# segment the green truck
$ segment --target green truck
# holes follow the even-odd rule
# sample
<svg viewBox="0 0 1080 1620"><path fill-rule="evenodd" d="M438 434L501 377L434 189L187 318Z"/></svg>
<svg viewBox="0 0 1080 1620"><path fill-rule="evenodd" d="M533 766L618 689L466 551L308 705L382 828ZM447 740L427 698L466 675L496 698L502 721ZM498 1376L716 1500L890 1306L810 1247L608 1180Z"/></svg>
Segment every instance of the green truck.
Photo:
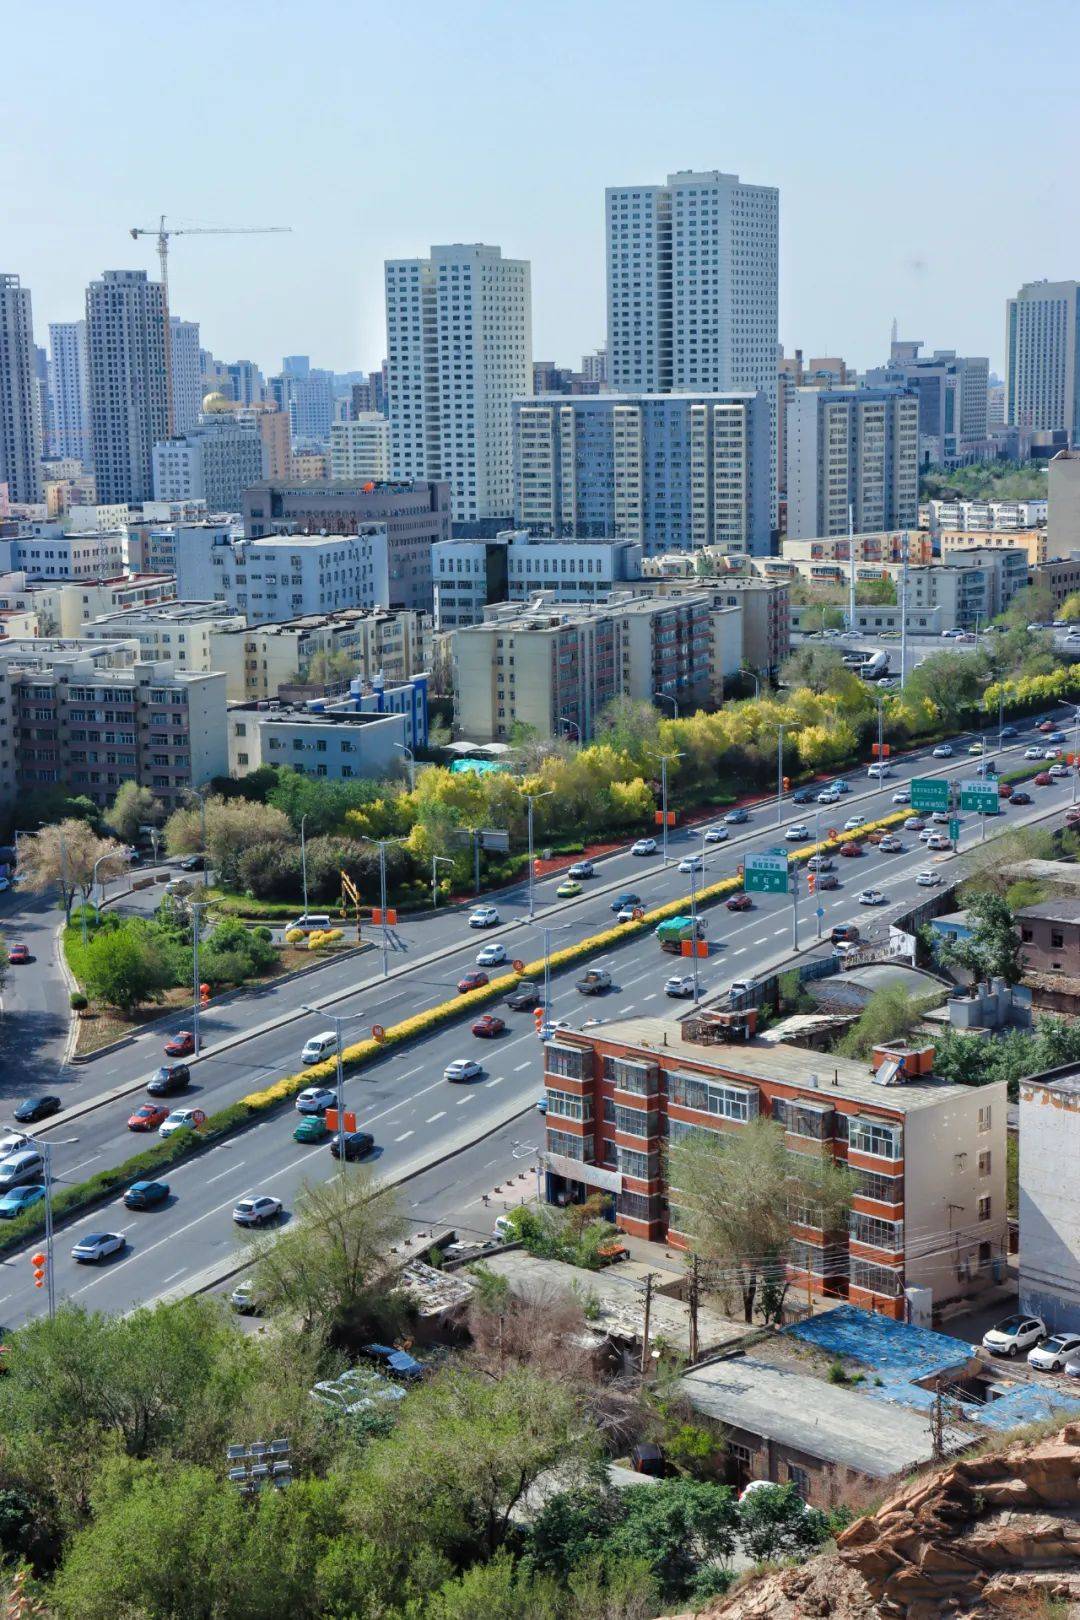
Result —
<svg viewBox="0 0 1080 1620"><path fill-rule="evenodd" d="M695 937L695 919L689 916L680 915L661 922L654 931L654 936L658 941L662 949L674 954L680 954L682 942L690 940ZM699 940L705 937L706 930L702 920L699 916L696 920L696 936Z"/></svg>

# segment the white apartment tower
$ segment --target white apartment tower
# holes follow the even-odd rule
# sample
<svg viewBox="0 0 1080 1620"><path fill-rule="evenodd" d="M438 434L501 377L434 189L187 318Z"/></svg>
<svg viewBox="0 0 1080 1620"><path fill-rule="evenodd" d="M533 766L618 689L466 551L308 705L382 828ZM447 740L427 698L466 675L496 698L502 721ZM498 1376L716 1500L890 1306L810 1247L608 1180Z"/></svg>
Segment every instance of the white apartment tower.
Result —
<svg viewBox="0 0 1080 1620"><path fill-rule="evenodd" d="M380 482L388 479L390 474L390 422L379 412L362 412L355 419L333 423L330 429L330 477L335 480Z"/></svg>
<svg viewBox="0 0 1080 1620"><path fill-rule="evenodd" d="M86 296L86 310L91 440L99 503L139 505L153 498L152 447L167 436L167 421L162 286L149 281L145 271L106 271L101 280L90 283Z"/></svg>
<svg viewBox="0 0 1080 1620"><path fill-rule="evenodd" d="M76 459L85 465L90 463L87 337L85 320L50 324L50 382L53 404L54 453L59 457Z"/></svg>
<svg viewBox="0 0 1080 1620"><path fill-rule="evenodd" d="M1056 282L1043 281L1022 285L1016 297L1007 300L1006 364L1007 368L1006 423L1036 430L1067 430L1071 447L1080 443L1080 282L1072 280Z"/></svg>
<svg viewBox="0 0 1080 1620"><path fill-rule="evenodd" d="M531 287L529 262L503 258L499 248L476 243L433 247L428 259L387 261L385 266L391 467L394 477L440 479L450 482L453 520L459 524L488 519L508 520L513 508L511 401L532 391Z"/></svg>
<svg viewBox="0 0 1080 1620"><path fill-rule="evenodd" d="M40 461L42 449L42 425L40 413L30 289L21 287L17 274L0 274L0 484L7 484L10 499L19 502L38 502L41 498Z"/></svg>
<svg viewBox="0 0 1080 1620"><path fill-rule="evenodd" d="M918 397L902 387L796 388L787 415L787 470L788 536L792 539L824 537L847 534L850 511L856 534L918 527Z"/></svg>
<svg viewBox="0 0 1080 1620"><path fill-rule="evenodd" d="M176 437L190 432L197 427L203 397L199 323L170 316L173 431Z"/></svg>

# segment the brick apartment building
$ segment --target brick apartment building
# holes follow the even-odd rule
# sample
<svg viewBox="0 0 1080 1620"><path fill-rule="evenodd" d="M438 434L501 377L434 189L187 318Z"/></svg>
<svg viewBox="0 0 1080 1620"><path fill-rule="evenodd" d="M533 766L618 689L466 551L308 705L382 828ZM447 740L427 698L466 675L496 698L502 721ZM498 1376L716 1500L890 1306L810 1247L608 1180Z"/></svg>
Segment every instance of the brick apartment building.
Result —
<svg viewBox="0 0 1080 1620"><path fill-rule="evenodd" d="M548 1202L575 1202L599 1191L614 1195L613 1217L629 1234L685 1245L676 1198L667 1185L666 1148L698 1130L726 1134L759 1117L782 1122L791 1153L830 1154L852 1170L855 1186L847 1233L827 1233L806 1224L794 1224L792 1283L903 1320L908 1310L907 1290L928 1290L934 1308L987 1286L1006 1251L1006 1091L1004 1082L974 1089L946 1083L931 1073L933 1052L890 1048L875 1053L875 1066L762 1041L716 1045L717 1019L705 1014L684 1024L653 1017L623 1019L588 1034L565 1030L545 1045L546 1151L542 1156Z"/></svg>
<svg viewBox="0 0 1080 1620"><path fill-rule="evenodd" d="M1049 899L1020 909L1014 915L1020 930L1021 956L1027 972L1033 974L1050 974L1080 980L1080 898Z"/></svg>

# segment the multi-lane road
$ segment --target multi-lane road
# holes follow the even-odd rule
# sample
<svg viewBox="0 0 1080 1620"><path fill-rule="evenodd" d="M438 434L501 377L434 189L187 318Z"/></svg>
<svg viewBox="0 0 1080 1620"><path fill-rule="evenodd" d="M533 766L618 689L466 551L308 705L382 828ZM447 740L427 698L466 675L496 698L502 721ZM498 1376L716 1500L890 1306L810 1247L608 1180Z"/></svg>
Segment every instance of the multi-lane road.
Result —
<svg viewBox="0 0 1080 1620"><path fill-rule="evenodd" d="M532 959L543 952L543 926L553 928L552 949L609 924L616 892L632 888L648 906L688 894L688 878L675 871L675 859L701 847L700 830L678 830L669 842L670 865L621 853L600 864L580 901L555 902L552 882L537 886L537 922L529 924L525 889L498 898L503 929L474 934L459 910L403 925L390 979L384 983L371 953L254 997L238 997L212 1010L206 1021L207 1054L194 1069L194 1085L182 1100L212 1110L296 1068L302 1041L320 1027L318 1018L301 1014L302 1003L331 999L333 1011L354 1017L357 1037L375 1022L388 1023L453 996L457 982L487 940L501 939L511 955ZM57 1292L103 1308L119 1310L158 1296L238 1252L242 1241L229 1216L235 1200L255 1190L274 1193L290 1208L304 1181L334 1171L326 1146L300 1146L291 1139L297 1116L289 1110L252 1127L170 1173L173 1199L161 1212L135 1215L117 1202L63 1228L57 1243ZM346 1102L377 1141L373 1167L394 1180L458 1153L517 1116L530 1142L538 1134L534 1106L542 1086L540 1048L530 1014L508 1014L507 1034L488 1042L475 1039L464 1021L393 1052L347 1081ZM143 1098L142 1084L159 1060L162 1031L80 1070L73 1102L119 1088L125 1093L47 1126L59 1180L76 1181L126 1156L144 1141L126 1131L126 1117ZM834 807L758 805L749 825L707 853L706 884L731 873L747 853L783 842L784 827L801 819L813 835L856 814L868 820L891 809L894 790L913 774L973 775L960 740L953 760L905 759L883 785L849 772L853 790ZM914 874L935 863L913 834L903 834L904 853L885 855L871 845L860 859L837 859L841 889L819 892L825 934L834 922L853 920L880 930L918 894ZM710 958L700 964L703 994L718 994L734 977L752 978L785 958L791 946L792 904L787 896L757 896L754 910L740 914L713 907L709 915ZM585 1000L574 990L572 970L553 979L552 1014L579 1026L588 1015L608 1019L634 1011L681 1011L685 1004L665 1001L663 980L680 965L647 934L618 946L600 963L610 969L614 986L605 997ZM0 1321L10 1323L42 1309L25 1253L0 1262ZM91 1230L122 1230L129 1240L125 1255L95 1271L79 1267L67 1257L71 1241ZM1073 798L1075 778L1036 791L1033 807L1008 811L987 826L990 833L1063 807ZM466 1086L447 1083L441 1073L452 1057L477 1056L485 1065L482 1079ZM816 938L814 907L804 895L800 905L800 944ZM861 909L856 895L868 885L884 890L888 904L872 911ZM451 1158L438 1172L453 1186L465 1158ZM967 816L962 829L962 848L980 833L977 817ZM1002 763L1011 765L1031 737L1025 732ZM952 860L941 856L936 867L947 881Z"/></svg>

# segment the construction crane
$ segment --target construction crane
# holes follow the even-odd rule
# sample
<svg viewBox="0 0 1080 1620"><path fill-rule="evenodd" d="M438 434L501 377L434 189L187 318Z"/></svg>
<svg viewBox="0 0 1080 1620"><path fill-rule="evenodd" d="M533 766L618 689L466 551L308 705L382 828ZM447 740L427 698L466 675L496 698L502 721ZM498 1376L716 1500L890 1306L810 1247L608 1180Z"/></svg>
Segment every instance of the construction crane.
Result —
<svg viewBox="0 0 1080 1620"><path fill-rule="evenodd" d="M194 227L166 228L165 216L161 215L158 228L130 228L130 235L134 239L144 236L156 237L163 291L163 322L167 423L167 434L170 439L174 434L174 420L172 378L172 352L168 278L168 263L169 241L173 235L208 234L270 234L291 233L292 227Z"/></svg>

